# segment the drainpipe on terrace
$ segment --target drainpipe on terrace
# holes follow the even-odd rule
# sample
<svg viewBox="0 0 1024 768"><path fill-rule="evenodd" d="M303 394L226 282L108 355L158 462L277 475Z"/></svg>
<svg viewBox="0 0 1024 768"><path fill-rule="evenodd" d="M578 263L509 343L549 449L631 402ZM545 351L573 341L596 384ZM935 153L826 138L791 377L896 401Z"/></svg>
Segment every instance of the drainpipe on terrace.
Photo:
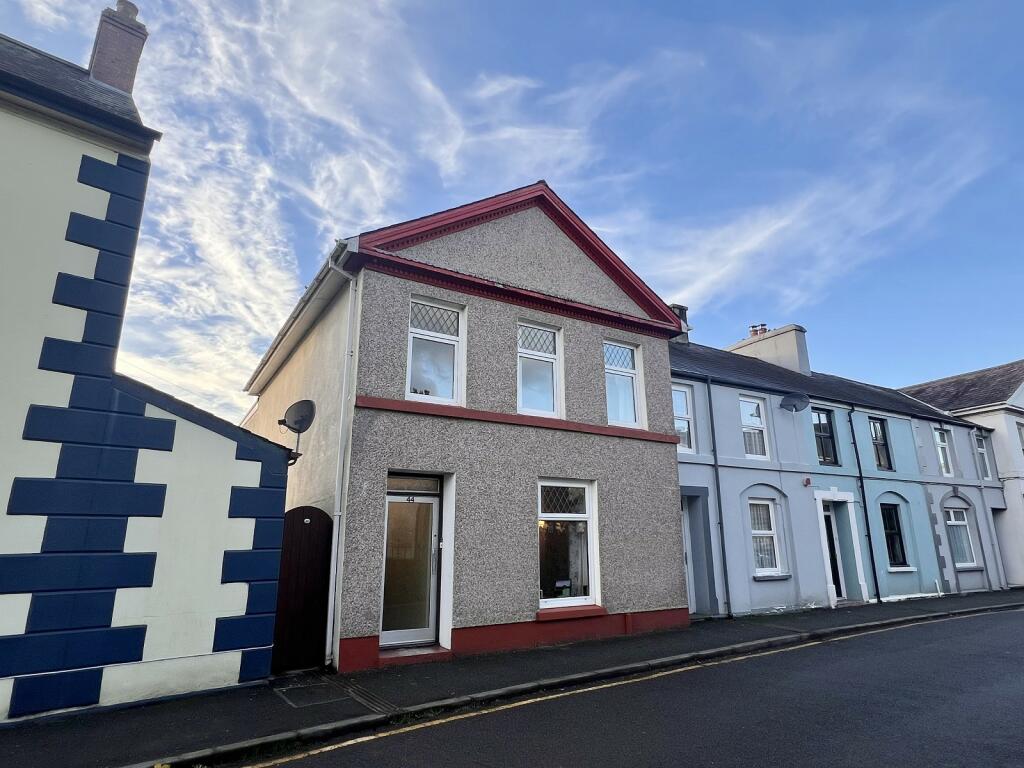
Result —
<svg viewBox="0 0 1024 768"><path fill-rule="evenodd" d="M873 545L869 512L867 502L862 466L853 418L853 414L856 410L856 406L851 404L848 413L848 419L855 453L858 476L858 483L863 509L863 514L868 546L876 600L881 603L880 587L875 560L875 554Z"/></svg>
<svg viewBox="0 0 1024 768"><path fill-rule="evenodd" d="M733 617L728 570L727 556L723 517L722 496L720 476L719 454L718 453L711 379L709 374L705 379L708 403L709 421L711 436L711 445L717 509L717 518L725 595L726 614L729 618Z"/></svg>

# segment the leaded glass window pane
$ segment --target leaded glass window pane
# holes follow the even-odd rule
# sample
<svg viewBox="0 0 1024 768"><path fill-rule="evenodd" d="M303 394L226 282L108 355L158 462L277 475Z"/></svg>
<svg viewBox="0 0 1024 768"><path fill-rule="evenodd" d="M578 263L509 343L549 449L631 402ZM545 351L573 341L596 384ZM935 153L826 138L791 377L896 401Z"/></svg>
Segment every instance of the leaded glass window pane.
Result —
<svg viewBox="0 0 1024 768"><path fill-rule="evenodd" d="M556 333L550 330L524 325L518 325L518 345L521 350L530 351L552 356L556 355Z"/></svg>
<svg viewBox="0 0 1024 768"><path fill-rule="evenodd" d="M410 328L456 337L459 335L459 312L451 309L421 303L413 301L411 305Z"/></svg>
<svg viewBox="0 0 1024 768"><path fill-rule="evenodd" d="M552 515L576 515L583 516L587 514L586 503L586 489L582 487L568 486L557 486L541 485L540 490L540 512L541 516Z"/></svg>
<svg viewBox="0 0 1024 768"><path fill-rule="evenodd" d="M632 348L606 342L604 345L604 355L605 365L608 367L630 370L635 370L635 356Z"/></svg>

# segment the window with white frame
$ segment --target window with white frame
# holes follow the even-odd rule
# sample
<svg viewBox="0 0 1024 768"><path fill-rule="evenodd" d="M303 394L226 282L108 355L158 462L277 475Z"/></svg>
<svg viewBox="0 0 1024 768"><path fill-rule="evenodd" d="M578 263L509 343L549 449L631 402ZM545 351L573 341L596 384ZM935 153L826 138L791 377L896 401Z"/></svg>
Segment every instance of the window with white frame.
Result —
<svg viewBox="0 0 1024 768"><path fill-rule="evenodd" d="M641 410L641 396L638 383L637 347L605 341L603 347L605 370L605 380L608 420L609 425L636 427L642 425Z"/></svg>
<svg viewBox="0 0 1024 768"><path fill-rule="evenodd" d="M778 539L776 509L773 501L764 499L749 500L749 509L754 561L755 575L771 575L781 573Z"/></svg>
<svg viewBox="0 0 1024 768"><path fill-rule="evenodd" d="M1020 443L1022 451L1024 451L1024 423L1017 422L1017 429Z"/></svg>
<svg viewBox="0 0 1024 768"><path fill-rule="evenodd" d="M945 518L954 564L958 567L968 567L975 566L976 562L968 519L968 510L959 508L946 508L945 513Z"/></svg>
<svg viewBox="0 0 1024 768"><path fill-rule="evenodd" d="M950 434L949 430L939 427L934 427L934 436L938 457L941 474L947 477L953 476L953 468L950 444Z"/></svg>
<svg viewBox="0 0 1024 768"><path fill-rule="evenodd" d="M520 413L553 417L560 416L562 412L560 342L559 333L555 329L528 323L519 323L517 327L518 349L518 409Z"/></svg>
<svg viewBox="0 0 1024 768"><path fill-rule="evenodd" d="M739 397L739 403L745 456L749 458L768 458L767 439L767 430L765 418L765 401L759 398L745 397Z"/></svg>
<svg viewBox="0 0 1024 768"><path fill-rule="evenodd" d="M596 602L597 547L596 524L592 484L559 480L541 480L538 485L539 550L539 604L541 608L592 604Z"/></svg>
<svg viewBox="0 0 1024 768"><path fill-rule="evenodd" d="M676 434L679 438L678 451L693 452L695 448L693 430L693 390L688 385L674 384L672 388L674 424Z"/></svg>
<svg viewBox="0 0 1024 768"><path fill-rule="evenodd" d="M410 309L406 398L458 405L461 401L463 384L463 357L464 319L462 310L454 306L420 299L413 299Z"/></svg>
<svg viewBox="0 0 1024 768"><path fill-rule="evenodd" d="M992 480L992 475L991 468L988 456L987 442L984 435L977 434L975 438L976 447L982 479L987 480Z"/></svg>

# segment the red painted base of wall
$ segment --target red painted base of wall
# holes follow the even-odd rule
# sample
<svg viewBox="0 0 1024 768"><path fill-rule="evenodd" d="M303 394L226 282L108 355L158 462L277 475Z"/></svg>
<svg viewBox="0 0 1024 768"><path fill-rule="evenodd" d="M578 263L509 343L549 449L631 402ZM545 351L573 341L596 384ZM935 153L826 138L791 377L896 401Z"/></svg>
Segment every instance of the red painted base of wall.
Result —
<svg viewBox="0 0 1024 768"><path fill-rule="evenodd" d="M536 621L453 629L452 634L452 656L512 650L586 640L636 634L687 627L690 622L688 609L670 609L666 610L619 614L602 614L553 618L547 615ZM340 641L338 667L340 672L350 672L378 668L381 664L378 635L358 638L344 638Z"/></svg>

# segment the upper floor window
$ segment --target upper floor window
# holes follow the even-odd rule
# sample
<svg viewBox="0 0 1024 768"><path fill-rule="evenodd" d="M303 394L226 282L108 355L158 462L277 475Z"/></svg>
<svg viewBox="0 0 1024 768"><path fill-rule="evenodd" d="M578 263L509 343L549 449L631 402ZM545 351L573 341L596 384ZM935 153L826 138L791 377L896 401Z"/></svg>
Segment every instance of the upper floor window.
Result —
<svg viewBox="0 0 1024 768"><path fill-rule="evenodd" d="M458 405L462 401L463 379L463 358L464 318L462 309L444 303L421 300L413 300L410 309L406 398Z"/></svg>
<svg viewBox="0 0 1024 768"><path fill-rule="evenodd" d="M759 398L740 397L739 403L745 455L751 458L768 458L767 439L767 431L765 419L765 402Z"/></svg>
<svg viewBox="0 0 1024 768"><path fill-rule="evenodd" d="M561 370L559 333L553 329L526 323L519 323L517 328L518 342L518 409L520 413L553 417L561 415Z"/></svg>
<svg viewBox="0 0 1024 768"><path fill-rule="evenodd" d="M897 504L883 503L880 507L889 562L890 567L909 567L904 541L900 517L900 508Z"/></svg>
<svg viewBox="0 0 1024 768"><path fill-rule="evenodd" d="M781 573L775 505L771 500L750 500L749 506L755 575L767 575Z"/></svg>
<svg viewBox="0 0 1024 768"><path fill-rule="evenodd" d="M969 523L967 510L959 508L947 508L945 512L945 518L954 564L959 567L971 567L976 565L975 557Z"/></svg>
<svg viewBox="0 0 1024 768"><path fill-rule="evenodd" d="M1024 423L1017 422L1017 428L1019 439L1021 446L1023 452L1024 450Z"/></svg>
<svg viewBox="0 0 1024 768"><path fill-rule="evenodd" d="M950 434L949 430L937 426L934 430L934 436L938 457L940 470L943 475L949 477L953 476L953 468L950 444Z"/></svg>
<svg viewBox="0 0 1024 768"><path fill-rule="evenodd" d="M605 381L608 417L608 423L612 425L635 427L641 424L640 396L638 384L637 348L619 343L604 342Z"/></svg>
<svg viewBox="0 0 1024 768"><path fill-rule="evenodd" d="M992 475L991 468L988 456L987 444L986 439L983 435L975 435L976 447L981 475L984 480L992 480Z"/></svg>
<svg viewBox="0 0 1024 768"><path fill-rule="evenodd" d="M686 385L677 385L672 386L674 423L675 431L679 439L678 450L686 452L693 452L694 448L692 404L692 388Z"/></svg>
<svg viewBox="0 0 1024 768"><path fill-rule="evenodd" d="M811 410L818 460L821 465L838 465L833 419L833 412L829 410L816 408Z"/></svg>
<svg viewBox="0 0 1024 768"><path fill-rule="evenodd" d="M877 468L883 470L892 470L893 466L888 437L887 425L885 420L880 418L869 418L869 425L872 444Z"/></svg>

